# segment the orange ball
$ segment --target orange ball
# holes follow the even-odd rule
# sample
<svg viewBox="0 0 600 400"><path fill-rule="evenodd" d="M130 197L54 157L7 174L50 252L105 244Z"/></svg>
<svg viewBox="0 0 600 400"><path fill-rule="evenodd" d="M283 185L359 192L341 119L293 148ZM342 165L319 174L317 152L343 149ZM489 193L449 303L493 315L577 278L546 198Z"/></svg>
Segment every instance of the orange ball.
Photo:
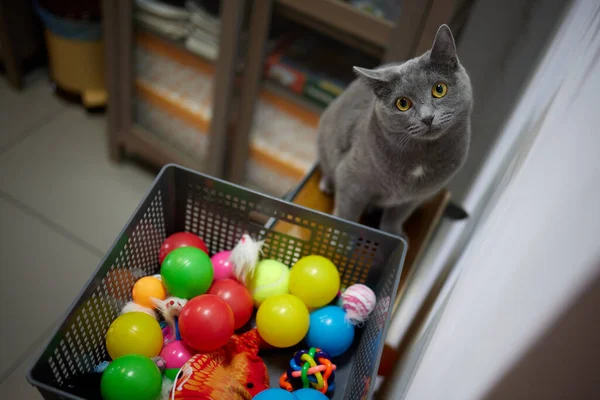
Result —
<svg viewBox="0 0 600 400"><path fill-rule="evenodd" d="M152 297L160 300L164 300L166 297L166 291L163 286L161 280L155 277L148 276L140 279L134 284L133 291L133 299L136 304L153 309L156 307L152 301Z"/></svg>

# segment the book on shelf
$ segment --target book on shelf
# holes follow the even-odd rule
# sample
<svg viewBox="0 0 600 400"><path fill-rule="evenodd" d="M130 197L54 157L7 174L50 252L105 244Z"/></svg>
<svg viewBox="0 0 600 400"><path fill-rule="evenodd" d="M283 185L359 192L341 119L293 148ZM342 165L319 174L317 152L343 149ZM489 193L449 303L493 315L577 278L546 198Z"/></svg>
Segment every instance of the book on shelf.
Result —
<svg viewBox="0 0 600 400"><path fill-rule="evenodd" d="M137 10L134 15L135 21L144 27L160 35L173 40L180 40L184 38L189 34L191 27L188 21L180 20L171 20L159 17L150 13L141 10Z"/></svg>
<svg viewBox="0 0 600 400"><path fill-rule="evenodd" d="M312 32L307 34L290 36L281 39L276 47L266 60L265 74L267 78L320 105L326 106L344 91L346 86L355 78L351 67L355 65L371 68L377 65L377 60L327 37Z"/></svg>

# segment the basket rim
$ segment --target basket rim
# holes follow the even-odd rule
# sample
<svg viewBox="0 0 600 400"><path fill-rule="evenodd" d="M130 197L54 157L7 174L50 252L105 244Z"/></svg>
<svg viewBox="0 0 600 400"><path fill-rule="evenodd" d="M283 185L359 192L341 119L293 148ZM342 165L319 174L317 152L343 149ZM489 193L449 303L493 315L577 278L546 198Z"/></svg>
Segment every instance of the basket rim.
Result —
<svg viewBox="0 0 600 400"><path fill-rule="evenodd" d="M165 165L159 174L160 175L168 168L174 168L184 170L188 172L196 174L223 184L233 186L237 188L269 199L276 202L292 205L297 208L331 219L350 225L356 228L371 232L394 240L400 240L404 246L408 245L406 239L400 236L391 234L387 232L380 230L358 223L346 220L332 215L300 205L296 204L291 201L273 196L268 194L262 193L244 186L233 183L226 180L214 177L174 163L170 163ZM313 167L307 174L312 173L315 167ZM305 178L301 182L305 182Z"/></svg>
<svg viewBox="0 0 600 400"><path fill-rule="evenodd" d="M163 176L171 170L182 170L216 182L232 186L259 196L265 197L272 201L293 206L308 212L349 225L355 228L370 232L390 239L398 241L398 245L402 244L402 251L399 264L401 268L404 263L408 246L407 240L403 237L391 234L356 222L348 221L326 213L293 203L287 196L282 199L245 187L241 185L188 168L175 163L168 163L161 168L148 189L98 264L75 298L65 312L57 319L58 323L54 328L50 336L43 342L44 344L38 352L34 362L27 370L26 379L32 385L71 400L85 400L84 398L68 393L57 387L51 386L36 379L33 374L34 370L49 346L60 331L67 318L82 300L83 296L101 268L124 233ZM382 329L384 333L388 331L392 315L389 314ZM395 278L394 287L398 286L401 274L400 272ZM397 290L394 290L390 300L393 305L397 294ZM380 363L383 347L376 359L376 366ZM315 171L316 165L308 171L307 175ZM306 182L306 176L300 183ZM376 377L377 369L373 373ZM372 392L372 386L369 391Z"/></svg>

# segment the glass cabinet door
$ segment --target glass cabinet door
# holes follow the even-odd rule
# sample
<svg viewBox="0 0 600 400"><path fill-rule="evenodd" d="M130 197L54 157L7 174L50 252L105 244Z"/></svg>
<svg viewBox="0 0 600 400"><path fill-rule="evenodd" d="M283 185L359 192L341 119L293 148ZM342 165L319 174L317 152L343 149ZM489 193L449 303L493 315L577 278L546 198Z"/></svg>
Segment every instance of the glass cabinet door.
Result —
<svg viewBox="0 0 600 400"><path fill-rule="evenodd" d="M116 30L108 50L116 50L112 65L114 76L112 90L116 98L112 113L117 146L121 145L126 151L157 165L173 162L221 177L225 168L226 150L225 145L235 101L234 97L235 77L241 70L240 60L244 50L242 26L244 19L244 3L233 0L145 0L128 1L104 0L112 4L116 14Z"/></svg>

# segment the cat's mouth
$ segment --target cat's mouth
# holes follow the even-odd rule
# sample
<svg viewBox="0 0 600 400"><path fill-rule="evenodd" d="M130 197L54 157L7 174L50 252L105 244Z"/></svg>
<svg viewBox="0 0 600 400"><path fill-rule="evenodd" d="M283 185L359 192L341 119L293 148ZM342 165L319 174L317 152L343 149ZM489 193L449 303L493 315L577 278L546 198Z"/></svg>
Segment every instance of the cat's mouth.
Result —
<svg viewBox="0 0 600 400"><path fill-rule="evenodd" d="M421 124L423 125L418 125L410 127L407 132L409 135L415 139L428 140L434 140L440 137L444 134L445 130L441 125L437 124L429 126L430 125Z"/></svg>
<svg viewBox="0 0 600 400"><path fill-rule="evenodd" d="M442 135L444 131L440 128L436 126L430 126L425 128L422 132L416 135L418 137L429 140L434 140L438 138Z"/></svg>

